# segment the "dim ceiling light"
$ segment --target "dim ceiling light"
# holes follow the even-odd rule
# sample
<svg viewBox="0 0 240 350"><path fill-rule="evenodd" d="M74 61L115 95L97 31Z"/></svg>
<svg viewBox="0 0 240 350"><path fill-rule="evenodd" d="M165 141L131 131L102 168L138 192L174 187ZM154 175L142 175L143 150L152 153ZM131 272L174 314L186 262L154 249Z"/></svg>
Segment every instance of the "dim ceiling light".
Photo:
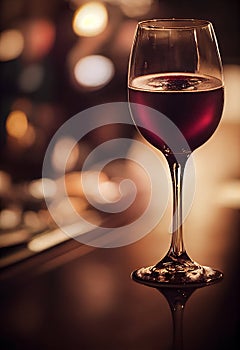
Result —
<svg viewBox="0 0 240 350"><path fill-rule="evenodd" d="M78 61L74 69L74 74L76 79L79 84L85 87L94 89L102 87L110 81L114 74L114 66L111 60L103 56L99 55L91 55L83 58Z"/></svg>
<svg viewBox="0 0 240 350"><path fill-rule="evenodd" d="M98 2L89 2L80 7L75 13L73 20L73 29L76 34L82 36L94 36L99 34L106 28L108 20L108 16L106 8L102 3Z"/></svg>
<svg viewBox="0 0 240 350"><path fill-rule="evenodd" d="M2 61L6 61L11 60L16 58L22 53L24 46L24 41L23 36L19 30L12 29L10 30L6 30L1 33L0 40L0 60Z"/></svg>

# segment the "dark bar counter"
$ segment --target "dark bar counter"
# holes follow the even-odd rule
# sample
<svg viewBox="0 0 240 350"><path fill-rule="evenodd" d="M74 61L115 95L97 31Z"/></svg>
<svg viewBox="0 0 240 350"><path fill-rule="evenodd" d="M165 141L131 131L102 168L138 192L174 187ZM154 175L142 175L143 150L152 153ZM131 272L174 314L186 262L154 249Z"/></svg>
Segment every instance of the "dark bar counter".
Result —
<svg viewBox="0 0 240 350"><path fill-rule="evenodd" d="M141 285L131 280L130 275L132 270L143 265L155 262L167 247L169 236L161 234L161 224L154 231L138 242L125 247L108 249L85 246L71 239L23 261L1 270L0 278L1 284L1 332L1 349L17 349L130 349L154 350L179 349L236 349L239 342L239 226L239 211L226 209L219 212L219 221L224 216L227 224L218 225L218 236L224 249L218 249L219 256L211 240L215 239L213 233L208 232L209 247L205 247L205 251L209 252L209 256L204 255L204 248L198 259L202 263L208 263L224 271L224 278L221 282L192 291L185 305L180 331L184 347L180 346L180 339L174 346L173 335L173 321L168 303L161 290ZM191 254L190 236L188 236L189 249Z"/></svg>

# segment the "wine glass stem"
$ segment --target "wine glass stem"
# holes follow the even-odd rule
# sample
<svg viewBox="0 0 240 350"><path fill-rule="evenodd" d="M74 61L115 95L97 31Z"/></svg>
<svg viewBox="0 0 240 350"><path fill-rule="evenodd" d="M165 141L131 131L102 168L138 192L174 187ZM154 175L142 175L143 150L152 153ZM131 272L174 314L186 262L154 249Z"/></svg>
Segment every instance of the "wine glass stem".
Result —
<svg viewBox="0 0 240 350"><path fill-rule="evenodd" d="M177 303L174 308L171 308L172 317L173 323L173 345L172 350L182 350L183 348L183 319L184 305Z"/></svg>
<svg viewBox="0 0 240 350"><path fill-rule="evenodd" d="M178 160L174 157L168 157L167 159L171 174L173 194L173 206L172 229L172 238L171 245L169 250L168 255L176 258L180 256L186 252L183 241L183 226L182 219L183 221L182 208L182 193L183 175L185 166L187 159L187 155L178 156Z"/></svg>

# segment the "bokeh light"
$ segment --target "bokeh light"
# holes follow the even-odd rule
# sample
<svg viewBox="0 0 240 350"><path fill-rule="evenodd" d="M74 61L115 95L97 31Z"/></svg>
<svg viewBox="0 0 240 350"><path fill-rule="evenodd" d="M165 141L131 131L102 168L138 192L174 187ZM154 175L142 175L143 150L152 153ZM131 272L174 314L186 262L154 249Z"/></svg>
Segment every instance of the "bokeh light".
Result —
<svg viewBox="0 0 240 350"><path fill-rule="evenodd" d="M30 115L32 113L33 105L31 100L25 97L17 97L13 102L11 106L11 110L19 110L23 111L26 115Z"/></svg>
<svg viewBox="0 0 240 350"><path fill-rule="evenodd" d="M59 229L57 229L52 231L45 233L41 235L41 234L32 239L28 244L28 249L29 249L34 252L40 252L44 250L54 246L65 241L69 239L69 237L63 232Z"/></svg>
<svg viewBox="0 0 240 350"><path fill-rule="evenodd" d="M0 169L0 195L3 195L9 192L10 192L11 182L11 178L10 174L6 173L8 172L2 171Z"/></svg>
<svg viewBox="0 0 240 350"><path fill-rule="evenodd" d="M225 65L224 68L225 91L225 98L226 98L223 116L223 121L227 121L236 123L240 123L240 101L239 97L240 83L240 65Z"/></svg>
<svg viewBox="0 0 240 350"><path fill-rule="evenodd" d="M21 138L17 141L21 141L18 143L23 147L27 148L32 146L35 143L37 135L36 130L29 122L28 125L26 133L25 132L24 137Z"/></svg>
<svg viewBox="0 0 240 350"><path fill-rule="evenodd" d="M15 110L10 113L7 119L6 125L6 129L9 135L13 137L18 139L22 138L25 134L27 130L28 126L28 122L26 114L24 112L19 110Z"/></svg>
<svg viewBox="0 0 240 350"><path fill-rule="evenodd" d="M75 66L74 70L74 74L77 81L80 85L87 88L94 89L100 88L106 85L112 78L114 74L114 66L111 60L103 56L99 55L91 55L83 58L79 60Z"/></svg>
<svg viewBox="0 0 240 350"><path fill-rule="evenodd" d="M110 181L106 173L102 172L98 173L97 171L91 170L82 173L82 180L81 178L84 193L87 197L97 203L107 203L114 202L120 199L121 196L119 190L118 184L112 181Z"/></svg>
<svg viewBox="0 0 240 350"><path fill-rule="evenodd" d="M99 191L100 195L98 199L98 202L101 203L109 203L116 202L121 199L121 195L119 191L119 187L118 184L112 181L106 181L99 184Z"/></svg>
<svg viewBox="0 0 240 350"><path fill-rule="evenodd" d="M23 31L25 40L25 45L23 53L24 58L31 61L41 59L47 55L51 50L54 43L55 39L56 32L54 24L49 20L45 19L35 19L25 23L23 27Z"/></svg>
<svg viewBox="0 0 240 350"><path fill-rule="evenodd" d="M226 182L222 184L221 188L218 192L217 200L219 204L228 207L238 209L240 208L240 181L238 180L232 180Z"/></svg>
<svg viewBox="0 0 240 350"><path fill-rule="evenodd" d="M1 222L0 228L3 229L10 229L20 224L21 220L21 210L18 208L6 208L0 212L0 224Z"/></svg>
<svg viewBox="0 0 240 350"><path fill-rule="evenodd" d="M52 197L56 194L56 185L54 181L50 179L46 178L42 178L42 179L33 180L29 185L29 191L31 195L35 198L40 199Z"/></svg>
<svg viewBox="0 0 240 350"><path fill-rule="evenodd" d="M28 210L23 213L23 218L24 226L25 224L28 228L36 230L40 230L46 228L46 224L39 214L39 213L32 210Z"/></svg>
<svg viewBox="0 0 240 350"><path fill-rule="evenodd" d="M120 0L120 6L124 14L132 18L136 18L140 16L146 15L150 10L153 3L153 0Z"/></svg>
<svg viewBox="0 0 240 350"><path fill-rule="evenodd" d="M19 80L19 86L22 91L29 93L36 91L40 86L43 81L44 75L44 70L42 65L38 64L32 64L23 69L23 70L20 75Z"/></svg>
<svg viewBox="0 0 240 350"><path fill-rule="evenodd" d="M131 49L135 31L137 26L138 21L131 19L127 20L125 20L121 25L114 40L113 45L114 50L118 51L119 52L123 55L123 54L128 56Z"/></svg>
<svg viewBox="0 0 240 350"><path fill-rule="evenodd" d="M108 15L107 10L104 4L98 2L92 1L94 2L89 2L83 5L78 9L76 11L74 15L73 22L73 29L76 34L80 36L94 36L99 34L104 31L107 25L108 21Z"/></svg>
<svg viewBox="0 0 240 350"><path fill-rule="evenodd" d="M52 163L54 168L58 171L62 171L63 168L67 171L73 170L73 169L77 163L79 155L79 147L74 138L70 137L63 137L56 143L53 151L52 158Z"/></svg>
<svg viewBox="0 0 240 350"><path fill-rule="evenodd" d="M0 60L3 61L7 61L12 60L18 57L22 53L24 46L24 39L22 33L18 30L14 29L10 29L2 32L0 36Z"/></svg>

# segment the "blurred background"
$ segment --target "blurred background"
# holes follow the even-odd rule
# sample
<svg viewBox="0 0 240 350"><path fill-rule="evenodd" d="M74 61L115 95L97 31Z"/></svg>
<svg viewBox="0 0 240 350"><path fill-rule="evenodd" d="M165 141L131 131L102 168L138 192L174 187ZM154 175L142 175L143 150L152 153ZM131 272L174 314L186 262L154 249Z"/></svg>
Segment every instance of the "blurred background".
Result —
<svg viewBox="0 0 240 350"><path fill-rule="evenodd" d="M45 206L41 182L42 165L45 152L53 135L63 123L79 112L102 103L127 101L127 78L128 60L135 29L138 21L151 18L200 18L209 20L213 23L217 36L224 68L226 99L222 121L213 137L203 146L195 152L196 176L197 186L193 206L185 226L186 245L192 256L201 263L212 264L229 273L226 283L232 283L239 264L237 253L239 246L240 170L240 98L240 42L239 0L201 0L108 0L104 1L64 0L1 0L0 5L0 175L0 246L1 260L0 267L5 268L67 240L58 232L53 235L43 237L43 241L29 245L34 236L57 229ZM161 299L163 318L154 313L158 295L148 301L151 293L131 285L128 276L133 268L156 261L167 249L169 242L169 210L166 216L150 235L131 246L112 250L96 250L88 247L76 253L70 252L65 258L54 261L47 271L54 271L28 278L28 284L19 281L25 274L19 273L8 279L3 291L2 331L1 338L5 349L118 349L169 349L169 316ZM74 198L83 196L75 173L80 171L85 158L98 144L112 137L138 137L131 127L114 129L103 128L89 135L73 148L68 164L66 182L75 207L88 219L95 223L100 223L103 217L83 200L74 202ZM219 287L214 304L213 292L204 294L207 299L205 306L214 305L211 321L221 330L211 336L207 331L210 321L204 326L205 316L198 306L198 299L192 302L193 310L198 314L200 324L212 340L212 349L227 349L230 339L236 339L239 306L234 305L237 299L236 294L226 293L231 289ZM122 170L136 181L140 193L145 199L147 190L142 188L143 175L139 175L139 169L121 162L113 165L101 180L107 196L114 201L115 186L119 181ZM52 160L56 169L62 165L59 156L73 140L67 138L58 144ZM194 312L189 310L187 321L189 329L189 349L193 349L192 345L198 330L190 321ZM227 317L225 312L226 323L220 321L216 310L222 307L225 298L232 299ZM48 190L47 195L52 197L56 192L56 184L44 178ZM65 215L68 223L71 219L63 204L59 208L59 216ZM158 330L157 323L161 326L161 347L154 340ZM151 323L147 325L147 309L152 311ZM66 338L57 335L56 327L65 332ZM17 281L20 285L18 294L11 285ZM125 286L115 277L116 270ZM139 310L133 300L141 304L143 309ZM220 331L224 334L221 341L217 341ZM118 347L114 341L118 329ZM89 172L89 178L94 180L94 172ZM100 330L96 331L98 321L102 323ZM164 317L168 317L167 325L162 324ZM129 329L121 328L126 321ZM38 268L40 264L34 264L34 272ZM91 330L97 338L91 339ZM68 299L68 306L62 306ZM46 321L51 324L47 330ZM88 189L92 191L92 181ZM131 211L139 211L138 206ZM239 283L235 283L236 293ZM133 331L132 323L137 324ZM139 321L146 316L145 322ZM107 332L112 329L112 336Z"/></svg>
<svg viewBox="0 0 240 350"><path fill-rule="evenodd" d="M226 82L230 89L232 101L227 101L231 113L225 113L225 117L233 119L236 114L237 89L235 85L239 78L240 49L238 44L239 24L237 13L239 9L238 1L232 0L219 3L215 1L182 1L180 6L177 1L148 0L132 1L123 0L91 1L74 0L68 1L55 0L51 1L3 0L1 4L1 35L0 58L1 80L1 169L11 173L12 181L17 181L40 177L44 153L51 137L61 124L82 110L101 103L123 101L127 101L127 76L128 58L137 21L157 17L188 17L205 18L213 22L217 34L223 62L226 67Z"/></svg>

